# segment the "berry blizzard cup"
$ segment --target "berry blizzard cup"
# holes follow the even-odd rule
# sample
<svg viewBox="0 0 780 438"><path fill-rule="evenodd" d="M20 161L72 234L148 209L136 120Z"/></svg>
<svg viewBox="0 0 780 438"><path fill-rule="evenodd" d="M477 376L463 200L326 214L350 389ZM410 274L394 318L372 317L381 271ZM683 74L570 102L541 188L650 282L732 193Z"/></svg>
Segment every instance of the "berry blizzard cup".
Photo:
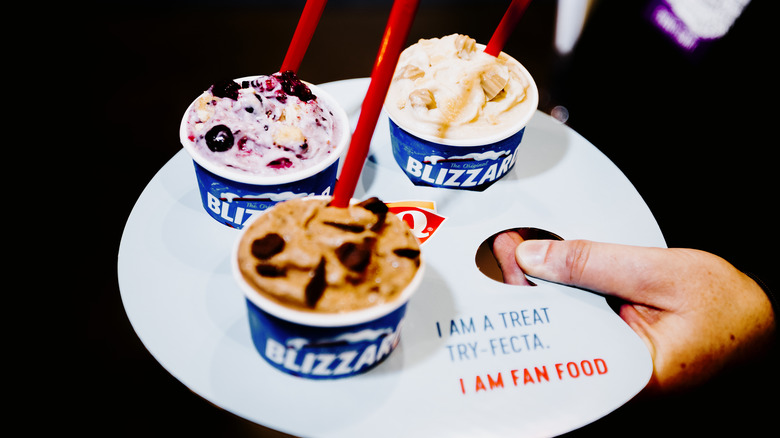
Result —
<svg viewBox="0 0 780 438"><path fill-rule="evenodd" d="M192 158L203 207L212 218L230 227L240 229L255 215L284 200L315 195L330 195L337 177L339 162L349 143L349 123L346 114L334 98L318 87L298 80L292 72L268 76L246 77L213 85L189 106L180 124L180 142Z"/></svg>
<svg viewBox="0 0 780 438"><path fill-rule="evenodd" d="M256 350L267 363L284 373L309 379L337 379L364 373L385 360L397 346L408 302L419 286L424 270L417 240L403 221L388 211L386 206L375 198L343 208L326 206L331 198L318 196L282 202L253 219L242 231L236 242L232 258L233 275L245 295L251 336Z"/></svg>
<svg viewBox="0 0 780 438"><path fill-rule="evenodd" d="M384 106L389 119L391 141L394 159L414 185L478 191L484 190L509 172L517 160L517 151L526 126L538 107L538 90L529 72L518 62L502 52L497 59L484 53L484 47L466 36L454 34L440 39L422 40L406 49L401 56Z"/></svg>

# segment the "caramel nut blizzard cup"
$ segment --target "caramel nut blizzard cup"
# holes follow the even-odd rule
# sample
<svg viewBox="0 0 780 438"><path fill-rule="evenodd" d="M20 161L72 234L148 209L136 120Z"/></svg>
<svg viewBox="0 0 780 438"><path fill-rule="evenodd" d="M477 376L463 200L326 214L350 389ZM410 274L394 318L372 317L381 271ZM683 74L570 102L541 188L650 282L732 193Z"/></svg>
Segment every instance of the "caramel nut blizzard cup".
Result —
<svg viewBox="0 0 780 438"><path fill-rule="evenodd" d="M502 56L514 63L529 84L525 96L527 111L510 122L497 125L495 129L477 138L457 138L441 137L422 132L406 124L393 114L393 110L388 106L396 104L388 99L384 106L389 118L390 134L394 159L413 185L476 191L483 191L508 173L516 162L518 147L523 137L526 126L538 107L538 89L529 72L517 61L502 52ZM484 45L476 44L477 50L484 50Z"/></svg>
<svg viewBox="0 0 780 438"><path fill-rule="evenodd" d="M187 125L187 116L195 102L190 105L181 121L180 130L180 141L193 160L194 168L203 207L210 216L217 221L232 228L240 229L255 215L284 200L315 195L328 195L332 193L339 167L339 160L344 154L349 143L349 123L346 113L333 97L317 86L302 81L335 117L336 134L338 138L333 141L333 148L329 154L320 161L303 169L277 175L258 175L217 164L209 160L197 151L193 142L188 138ZM234 80L239 83L257 78L255 75Z"/></svg>
<svg viewBox="0 0 780 438"><path fill-rule="evenodd" d="M242 239L249 233L253 224L264 220L275 213L273 208L260 214L247 224L236 241L231 259L233 276L243 292L247 306L250 334L256 350L269 365L286 374L314 380L339 379L364 373L375 367L387 358L398 345L408 302L418 288L424 274L424 263L421 256L419 265L411 280L393 300L361 309L332 313L302 309L287 305L269 297L247 281L241 271L238 254ZM330 197L307 197L304 202L321 199Z"/></svg>

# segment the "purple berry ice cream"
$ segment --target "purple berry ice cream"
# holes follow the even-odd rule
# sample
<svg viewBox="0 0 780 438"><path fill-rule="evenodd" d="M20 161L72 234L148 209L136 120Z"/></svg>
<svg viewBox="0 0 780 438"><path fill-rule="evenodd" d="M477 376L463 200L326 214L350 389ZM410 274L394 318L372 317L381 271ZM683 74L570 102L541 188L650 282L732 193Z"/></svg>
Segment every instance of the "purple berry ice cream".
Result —
<svg viewBox="0 0 780 438"><path fill-rule="evenodd" d="M337 146L345 128L337 123L332 108L313 93L307 84L299 80L293 72L283 72L238 82L232 80L215 83L194 102L185 117L186 138L193 143L195 152L214 164L260 176L272 176L299 171L310 167L324 160Z"/></svg>

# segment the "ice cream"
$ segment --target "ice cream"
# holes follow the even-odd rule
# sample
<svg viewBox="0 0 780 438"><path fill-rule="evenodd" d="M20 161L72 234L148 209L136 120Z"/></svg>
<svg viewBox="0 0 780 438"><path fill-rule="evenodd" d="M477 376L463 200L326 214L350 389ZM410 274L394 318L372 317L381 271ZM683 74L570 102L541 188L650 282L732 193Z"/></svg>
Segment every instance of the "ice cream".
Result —
<svg viewBox="0 0 780 438"><path fill-rule="evenodd" d="M366 372L384 361L398 345L407 305L421 283L425 268L418 242L407 225L379 199L371 198L345 208L329 206L330 196L318 196L280 202L246 225L235 243L231 260L231 270L246 299L250 334L256 350L269 365L284 373L309 379L338 379Z"/></svg>
<svg viewBox="0 0 780 438"><path fill-rule="evenodd" d="M329 206L330 197L317 197L304 199L296 199L279 203L245 228L236 249L237 267L244 280L262 294L281 304L298 310L333 313L363 309L395 300L411 282L420 266L420 245L406 224L388 210L384 202L374 198L343 208Z"/></svg>
<svg viewBox="0 0 780 438"><path fill-rule="evenodd" d="M256 215L283 200L316 195L330 195L335 187L341 158L349 145L349 118L337 100L324 89L301 81L291 71L267 76L252 76L215 83L192 102L184 113L179 128L180 142L192 159L203 208L213 219L230 227L240 229Z"/></svg>
<svg viewBox="0 0 780 438"><path fill-rule="evenodd" d="M190 108L185 118L186 139L194 143L194 151L215 164L245 172L252 175L266 175L271 176L303 170L320 162L333 152L346 128L338 124L332 108L325 102L314 95L307 84L299 80L293 72L284 72L237 82L232 80L216 83L200 96Z"/></svg>
<svg viewBox="0 0 780 438"><path fill-rule="evenodd" d="M486 54L481 46L473 39L465 35L453 34L442 38L422 39L402 52L386 99L385 108L389 115L397 124L421 137L461 140L488 137L530 118L536 109L538 101L538 92L530 75L520 63L503 52L497 57Z"/></svg>
<svg viewBox="0 0 780 438"><path fill-rule="evenodd" d="M508 174L516 162L519 149L526 127L536 111L538 103L538 90L530 74L520 63L502 52L497 58L484 52L484 48L466 35L453 34L442 38L422 39L402 52L384 105L389 121L391 144L395 161L414 185L463 190L483 191Z"/></svg>

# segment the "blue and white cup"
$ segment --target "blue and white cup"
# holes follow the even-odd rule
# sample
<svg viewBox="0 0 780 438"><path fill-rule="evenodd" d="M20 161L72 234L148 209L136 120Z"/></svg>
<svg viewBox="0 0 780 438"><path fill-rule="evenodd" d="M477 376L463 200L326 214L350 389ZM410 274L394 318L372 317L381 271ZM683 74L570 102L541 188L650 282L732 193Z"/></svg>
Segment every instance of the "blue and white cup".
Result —
<svg viewBox="0 0 780 438"><path fill-rule="evenodd" d="M483 191L496 182L510 171L516 162L518 147L524 135L525 126L496 142L491 139L455 142L453 141L428 139L414 134L400 126L390 117L390 132L393 154L397 163L411 182L415 185L464 190ZM451 143L469 143L461 145Z"/></svg>
<svg viewBox="0 0 780 438"><path fill-rule="evenodd" d="M284 200L309 196L332 194L339 171L339 162L349 144L350 134L349 121L344 110L334 98L317 86L306 83L310 90L335 114L338 138L335 142L335 148L324 160L304 169L276 176L255 175L236 169L228 168L209 161L195 150L193 142L188 139L186 121L189 107L182 119L180 127L180 140L184 148L192 157L201 200L205 210L213 219L232 228L241 229L252 217ZM255 77L236 78L236 82L255 79Z"/></svg>
<svg viewBox="0 0 780 438"><path fill-rule="evenodd" d="M506 175L512 168L518 159L517 152L527 125L538 108L538 89L531 75L520 63L516 64L529 82L525 104L528 110L510 123L498 125L493 132L478 138L441 138L418 131L394 119L392 112L388 112L392 149L395 160L409 180L415 185L464 190L483 191ZM484 45L476 45L482 49Z"/></svg>
<svg viewBox="0 0 780 438"><path fill-rule="evenodd" d="M422 259L415 276L395 300L367 308L339 313L328 313L309 311L287 306L263 294L245 280L238 266L238 247L244 232L236 240L231 262L233 275L244 295L248 313L249 327L253 344L258 353L269 365L286 374L314 380L337 379L353 376L367 372L383 362L395 349L400 341L401 331L408 303L419 287L425 271L425 263ZM253 221L263 220L266 213L261 213Z"/></svg>

